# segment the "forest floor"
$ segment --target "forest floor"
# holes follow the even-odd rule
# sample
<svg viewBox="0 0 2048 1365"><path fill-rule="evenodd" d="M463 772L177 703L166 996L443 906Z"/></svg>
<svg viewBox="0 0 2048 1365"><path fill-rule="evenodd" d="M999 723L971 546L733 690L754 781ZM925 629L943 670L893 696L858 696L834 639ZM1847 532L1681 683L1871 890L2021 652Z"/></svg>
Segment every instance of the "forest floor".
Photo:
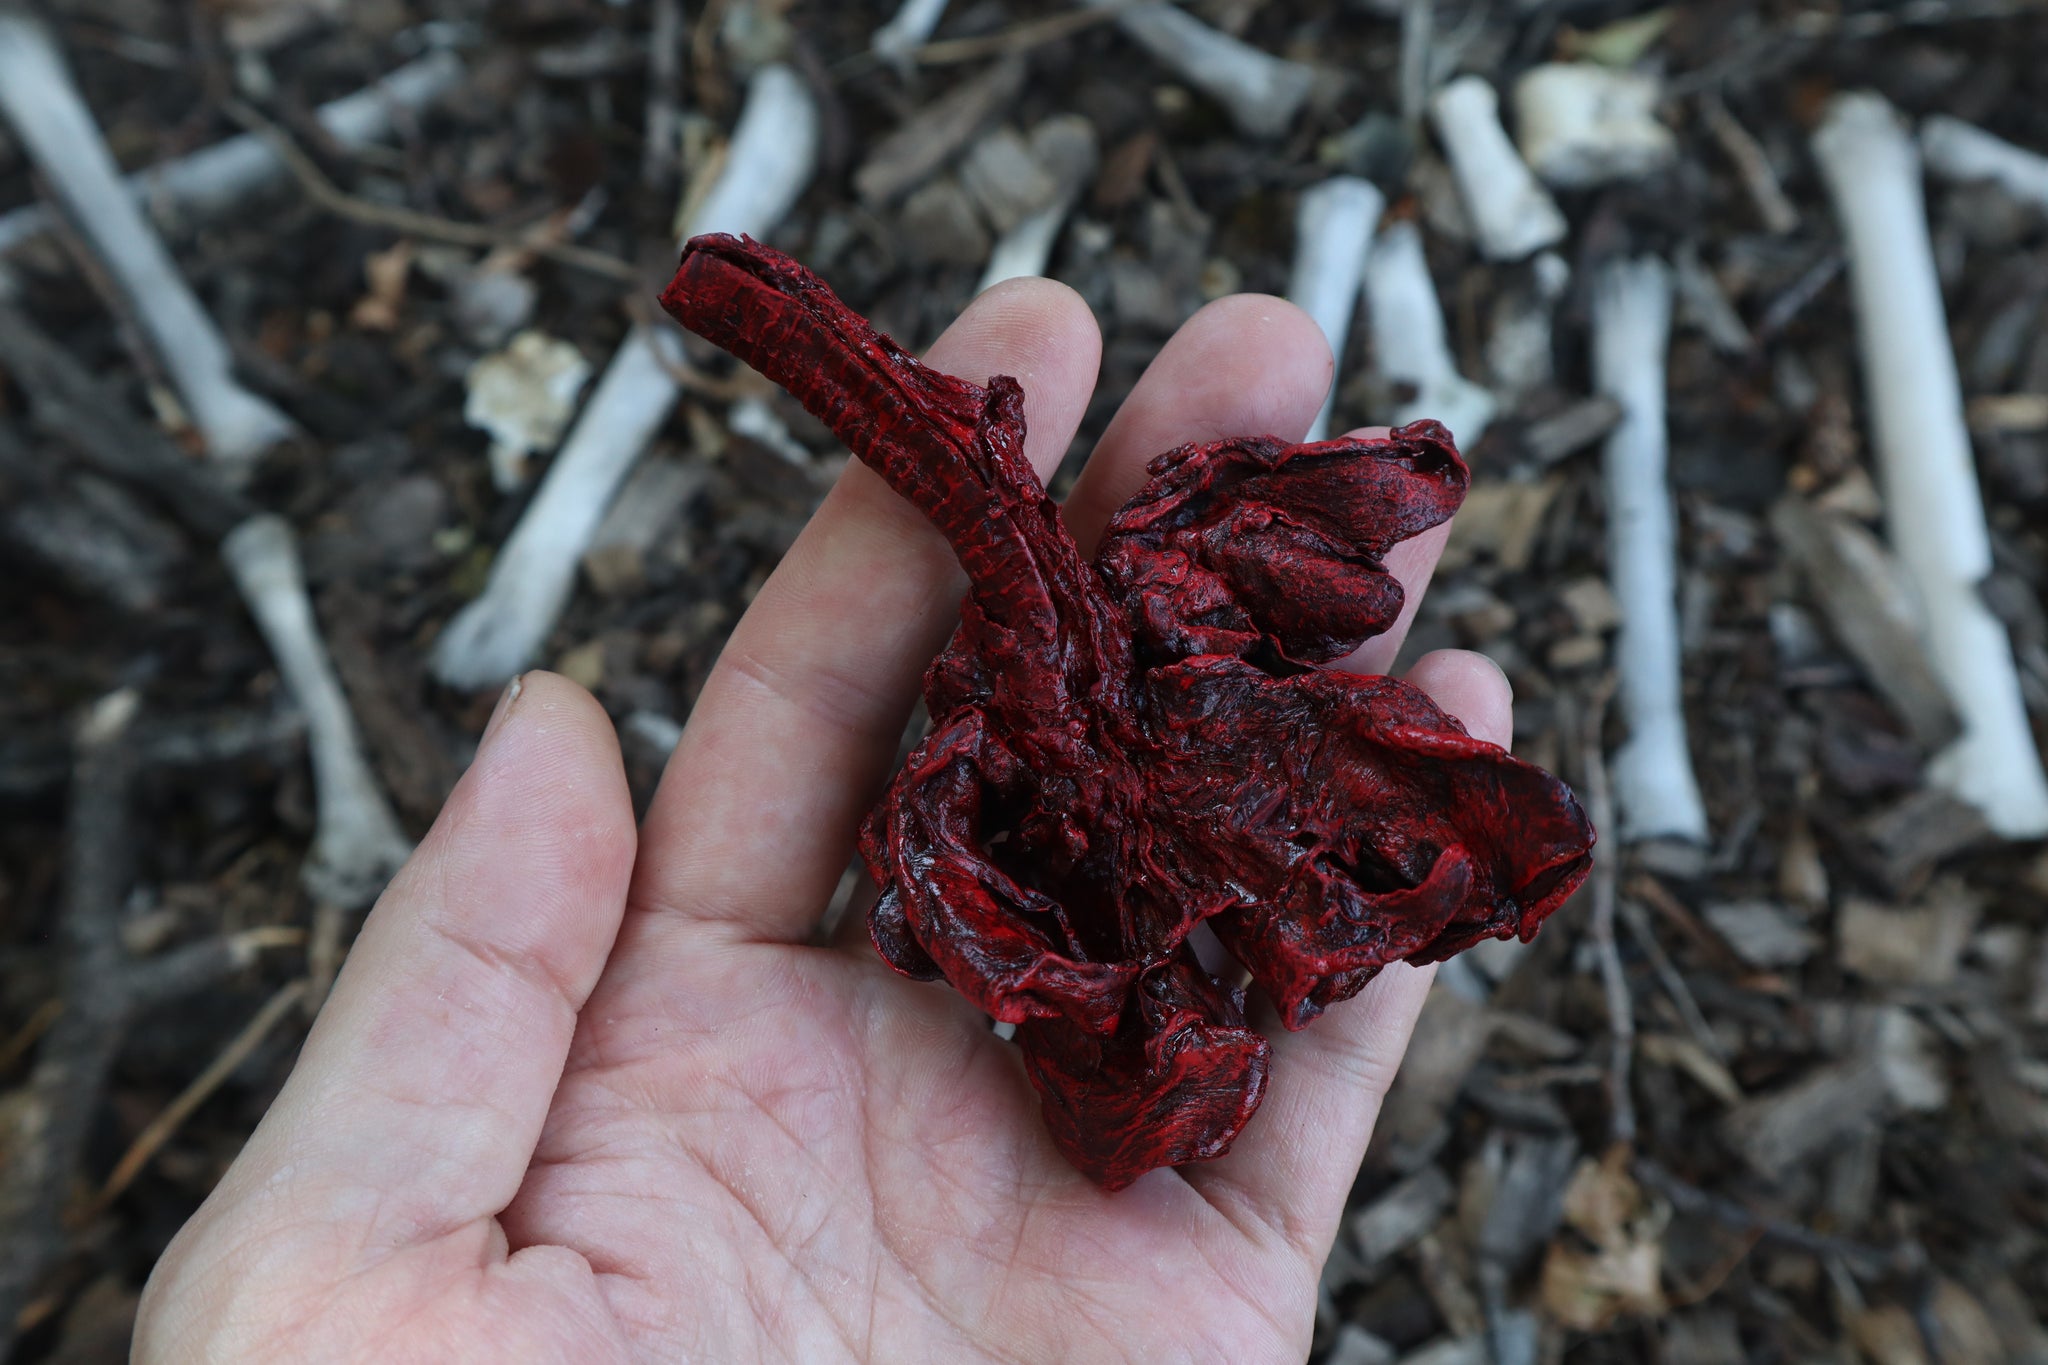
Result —
<svg viewBox="0 0 2048 1365"><path fill-rule="evenodd" d="M238 208L170 224L165 239L255 388L305 432L262 463L245 494L296 529L316 611L376 773L410 835L423 832L473 751L494 694L437 685L427 663L439 631L483 586L535 483L502 488L465 409L472 366L529 327L569 345L598 373L672 269L679 206L715 172L753 64L788 59L827 111L818 174L772 237L908 346L927 345L972 296L995 230L971 168L1059 114L1085 118L1100 154L1047 271L1087 297L1106 336L1102 379L1057 493L1167 335L1210 297L1288 288L1301 192L1334 173L1368 177L1422 234L1459 369L1498 392L1497 418L1468 452L1476 484L1408 652L1454 644L1489 652L1517 687L1515 749L1585 789L1617 739L1600 436L1614 421L1589 376L1589 281L1617 255L1657 252L1681 281L1667 379L1686 714L1712 839L1693 851L1602 844L1610 916L1583 893L1526 950L1474 951L1437 988L1325 1276L1317 1358L1338 1362L2048 1361L2048 851L1993 838L1977 814L1924 783L1930 738L1851 648L1862 600L1819 583L1812 516L1883 531L1841 232L1809 143L1832 93L1874 88L1912 120L1943 113L2048 152L2048 17L2031 4L1562 0L1360 0L1193 0L1189 12L1319 76L1284 133L1255 138L1106 20L1048 0L955 0L932 43L894 65L867 50L893 4L804 0L219 0L62 0L47 15L123 168L164 163L263 121L300 145L308 162ZM42 382L0 359L0 1108L34 1101L38 1063L102 980L188 949L192 975L136 995L35 1227L0 1202L0 1237L47 1253L0 1360L116 1361L152 1260L219 1177L279 1087L357 919L300 887L316 812L302 722L214 547L154 489L86 473L60 423L34 419ZM641 802L723 641L846 459L823 430L776 394L794 448L734 433L717 380L689 389L649 451L537 661L584 683L618 720ZM1994 542L1987 598L2012 633L2038 739L2048 724L2048 220L1993 187L1928 183L1928 209ZM1531 66L1565 58L1632 66L1657 77L1676 155L1645 175L1569 193L1547 360L1506 357L1500 339L1551 267L1486 260L1415 97L1462 71L1509 91ZM1 257L19 317L95 403L193 443L118 294L64 226ZM321 137L310 110L436 51L458 57L463 78L367 148ZM132 771L111 778L73 753L75 718L122 687L140 696ZM1386 419L1398 403L1361 318L1340 361L1335 430ZM101 569L45 546L8 506L109 538ZM39 181L0 123L0 213L39 200ZM535 223L597 261L526 250ZM649 128L674 115L675 155L647 155ZM97 912L99 941L65 921Z"/></svg>

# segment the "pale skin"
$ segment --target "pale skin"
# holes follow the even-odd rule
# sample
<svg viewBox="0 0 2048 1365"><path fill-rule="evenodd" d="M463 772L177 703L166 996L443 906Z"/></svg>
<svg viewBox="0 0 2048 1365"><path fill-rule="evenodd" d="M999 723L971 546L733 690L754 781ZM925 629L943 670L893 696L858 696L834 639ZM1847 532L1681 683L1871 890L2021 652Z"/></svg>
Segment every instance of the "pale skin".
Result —
<svg viewBox="0 0 2048 1365"><path fill-rule="evenodd" d="M136 1360L453 1361L1301 1361L1309 1346L1318 1274L1431 974L1400 965L1296 1035L1261 1020L1274 1042L1269 1094L1230 1155L1103 1195L1051 1149L1016 1055L950 990L895 977L856 933L834 947L811 944L862 815L885 779L922 670L945 638L963 582L938 534L857 463L851 467L741 622L704 689L643 826L637 832L612 725L591 696L557 676L530 673L501 702L476 758L418 851L370 915L290 1080L224 1180L163 1256L143 1297ZM1208 306L1169 342L1107 430L1066 510L1085 550L1156 454L1184 441L1255 432L1298 438L1320 407L1332 361L1315 323L1281 300L1244 295ZM1060 285L1032 279L990 290L931 349L932 365L975 380L1006 372L1023 382L1033 463L1046 476L1069 446L1097 374L1101 339L1085 304ZM1506 679L1479 655L1426 655L1409 675L1479 736L1505 744L1510 726ZM1401 625L1343 666L1387 670L1442 546L1444 527L1393 553L1410 598Z"/></svg>

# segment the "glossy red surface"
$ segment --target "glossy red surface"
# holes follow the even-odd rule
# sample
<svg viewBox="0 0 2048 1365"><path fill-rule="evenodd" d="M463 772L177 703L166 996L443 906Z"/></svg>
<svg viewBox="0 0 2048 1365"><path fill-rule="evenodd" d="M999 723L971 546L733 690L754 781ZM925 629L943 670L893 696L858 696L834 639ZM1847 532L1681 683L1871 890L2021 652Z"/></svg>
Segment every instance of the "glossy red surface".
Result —
<svg viewBox="0 0 2048 1365"><path fill-rule="evenodd" d="M1418 689L1391 678L1318 670L1394 623L1404 597L1382 560L1389 547L1450 518L1470 478L1443 426L1419 421L1384 438L1295 445L1264 436L1185 446L1154 459L1147 484L1112 520L1094 564L1084 560L1023 453L1023 397L1014 379L996 375L983 386L932 371L872 328L794 260L750 241L711 235L691 241L662 304L680 322L780 383L945 534L971 581L958 630L925 679L932 725L867 821L859 847L881 890L869 921L876 948L898 972L947 982L993 1018L1013 1023L1051 1135L1074 1166L1113 1189L1152 1169L1221 1155L1257 1109L1267 1079L1269 1044L1246 1023L1245 992L1208 974L1187 942L1206 921L1293 1030L1357 991L1390 961L1437 961L1488 937L1528 936L1586 877L1593 832L1565 784L1468 733Z"/></svg>

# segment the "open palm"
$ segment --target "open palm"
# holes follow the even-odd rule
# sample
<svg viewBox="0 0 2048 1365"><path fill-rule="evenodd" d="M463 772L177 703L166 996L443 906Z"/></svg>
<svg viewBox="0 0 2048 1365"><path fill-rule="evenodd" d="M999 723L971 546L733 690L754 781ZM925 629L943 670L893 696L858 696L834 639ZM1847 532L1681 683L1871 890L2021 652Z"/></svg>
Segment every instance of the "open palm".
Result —
<svg viewBox="0 0 2048 1365"><path fill-rule="evenodd" d="M862 941L816 947L816 931L861 815L885 778L922 669L943 641L963 584L941 539L864 468L853 464L741 623L698 703L637 837L611 725L587 693L545 674L515 683L435 828L372 914L285 1090L219 1188L163 1257L143 1302L137 1359L1266 1361L1301 1360L1311 1331L1318 1273L1377 1110L1427 986L1427 973L1398 965L1303 1033L1276 1037L1266 1103L1227 1157L1103 1195L1053 1152L1014 1050L950 990L894 977ZM1067 508L1085 550L1156 454L1187 440L1306 430L1330 381L1330 355L1312 321L1276 299L1240 296L1206 308L1170 342L1115 418ZM1092 388L1101 343L1085 305L1060 285L1026 280L984 294L931 351L932 365L977 381L1004 372L1023 382L1033 463L1047 475L1070 443ZM1483 738L1506 740L1508 695L1497 669L1472 655L1428 656L1410 676ZM1441 546L1441 530L1394 553L1413 608ZM1346 665L1387 668L1407 620Z"/></svg>

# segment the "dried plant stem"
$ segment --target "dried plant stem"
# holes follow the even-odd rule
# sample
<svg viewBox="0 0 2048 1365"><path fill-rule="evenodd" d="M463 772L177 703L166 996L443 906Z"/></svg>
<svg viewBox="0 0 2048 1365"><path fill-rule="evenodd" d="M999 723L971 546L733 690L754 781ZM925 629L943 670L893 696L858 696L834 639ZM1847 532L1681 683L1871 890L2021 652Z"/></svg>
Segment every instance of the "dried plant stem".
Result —
<svg viewBox="0 0 2048 1365"><path fill-rule="evenodd" d="M28 1084L0 1116L0 1356L5 1358L42 1275L70 1247L72 1223L64 1214L104 1086L127 1026L138 1010L202 988L249 962L256 948L267 944L277 931L261 929L254 944L201 943L159 959L134 961L121 943L121 909L129 889L135 845L129 806L138 753L130 741L139 699L126 688L100 700L79 726L67 824L64 899L58 930L62 1000L46 1024Z"/></svg>
<svg viewBox="0 0 2048 1365"><path fill-rule="evenodd" d="M681 134L681 75L683 51L686 41L681 0L652 0L649 34L648 91L642 159L642 185L657 190L670 184L677 174Z"/></svg>
<svg viewBox="0 0 2048 1365"><path fill-rule="evenodd" d="M1614 1142L1633 1145L1637 1129L1631 1079L1636 1032L1632 997L1620 957L1615 932L1620 858L1615 852L1596 858L1586 886L1591 905L1588 929L1599 963L1608 1018L1610 1047L1606 1081L1610 1105L1609 1137ZM1611 680L1602 684L1588 705L1581 735L1581 760L1588 814L1596 829L1612 828L1615 812L1601 741L1604 717L1613 687Z"/></svg>
<svg viewBox="0 0 2048 1365"><path fill-rule="evenodd" d="M413 237L482 249L506 249L538 256L612 279L636 283L641 273L631 263L602 252L551 239L545 226L508 229L458 222L398 206L378 204L352 196L339 188L281 127L248 104L238 101L227 104L229 114L264 140L316 204L337 215Z"/></svg>
<svg viewBox="0 0 2048 1365"><path fill-rule="evenodd" d="M1800 220L1797 210L1786 195L1764 149L1755 138L1733 115L1717 92L1710 90L1702 93L1697 102L1708 130L1734 164L1768 231L1783 235L1796 229Z"/></svg>
<svg viewBox="0 0 2048 1365"><path fill-rule="evenodd" d="M103 1210L122 1193L191 1115L244 1063L299 1003L309 987L306 980L295 980L275 992L207 1067L140 1132L106 1178L91 1206L93 1214Z"/></svg>

